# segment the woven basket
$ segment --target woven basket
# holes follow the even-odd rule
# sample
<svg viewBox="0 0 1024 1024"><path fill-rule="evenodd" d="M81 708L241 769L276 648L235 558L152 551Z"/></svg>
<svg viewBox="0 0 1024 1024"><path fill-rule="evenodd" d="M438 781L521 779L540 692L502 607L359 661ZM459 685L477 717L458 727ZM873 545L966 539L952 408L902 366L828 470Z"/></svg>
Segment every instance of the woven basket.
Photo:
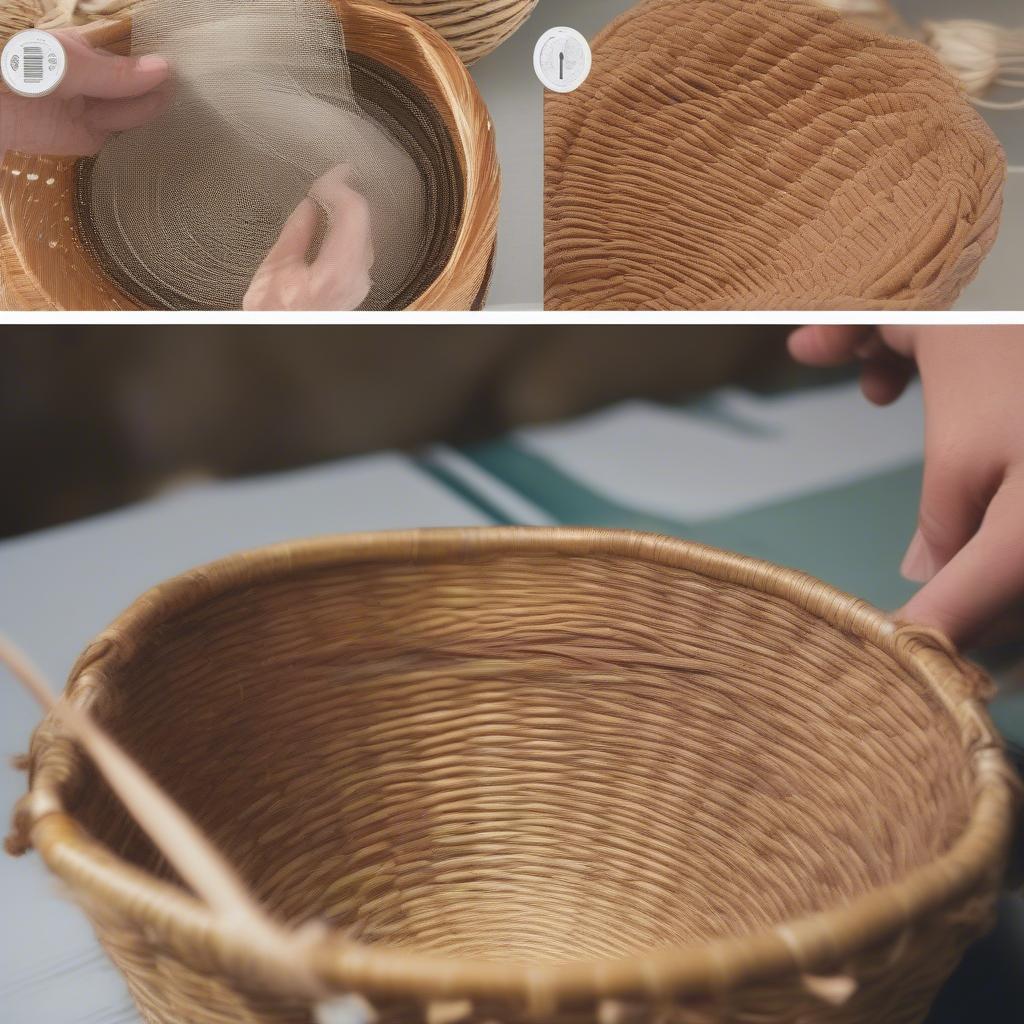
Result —
<svg viewBox="0 0 1024 1024"><path fill-rule="evenodd" d="M489 529L355 535L273 547L228 558L165 583L143 596L85 650L72 673L66 698L90 710L190 814L279 921L296 926L315 918L328 923L308 954L324 993L358 993L392 1022L691 1022L888 1024L918 1021L968 943L989 925L1011 829L1015 790L982 701L985 680L937 637L913 627L896 628L883 614L800 573L664 537L616 531ZM51 717L37 731L31 749L31 788L17 811L11 849L33 845L87 913L149 1022L309 1024L310 1000L265 952L185 891Z"/></svg>
<svg viewBox="0 0 1024 1024"><path fill-rule="evenodd" d="M481 308L486 296L496 241L500 180L493 129L487 109L463 62L436 31L396 9L371 0L336 0L352 65L354 86L359 90L361 60L373 70L364 77L377 89L382 68L387 77L387 96L372 94L409 135L413 152L431 186L434 229L411 298L400 307L415 310L460 310ZM117 280L91 235L89 214L79 186L89 161L11 153L0 167L0 226L7 234L0 247L0 268L12 306L26 310L146 309L146 297L133 293L130 281ZM125 53L130 43L130 20L91 24L82 30L96 44Z"/></svg>
<svg viewBox="0 0 1024 1024"><path fill-rule="evenodd" d="M444 36L468 65L490 53L521 27L536 6L538 0L386 0L392 5L428 23Z"/></svg>
<svg viewBox="0 0 1024 1024"><path fill-rule="evenodd" d="M809 308L931 309L949 307L974 275L996 236L1006 162L994 136L931 51L915 42L878 35L816 4L787 0L645 0L606 28L594 42L593 73L577 92L546 95L545 305L552 310L616 309Z"/></svg>
<svg viewBox="0 0 1024 1024"><path fill-rule="evenodd" d="M4 0L0 10L0 47L4 44L10 36L33 26L39 18L41 13L41 6L34 0Z"/></svg>

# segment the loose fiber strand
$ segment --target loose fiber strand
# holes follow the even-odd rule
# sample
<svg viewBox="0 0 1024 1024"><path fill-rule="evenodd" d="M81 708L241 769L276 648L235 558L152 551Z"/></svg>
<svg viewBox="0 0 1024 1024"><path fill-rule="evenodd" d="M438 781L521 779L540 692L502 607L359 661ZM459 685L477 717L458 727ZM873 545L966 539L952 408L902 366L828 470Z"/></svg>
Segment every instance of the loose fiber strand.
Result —
<svg viewBox="0 0 1024 1024"><path fill-rule="evenodd" d="M53 714L85 749L103 776L137 823L188 885L225 921L263 939L269 952L293 962L300 975L307 972L301 961L300 941L273 922L253 899L233 869L182 810L114 740L84 712L54 695L42 673L12 641L0 633L0 661L45 710Z"/></svg>
<svg viewBox="0 0 1024 1024"><path fill-rule="evenodd" d="M1024 97L1017 100L999 101L981 98L991 89L997 87L1024 89L1024 33L1024 29L1012 30L978 20L955 19L947 21L925 21L922 26L925 42L933 48L944 65L958 77L976 105L990 109L1024 109Z"/></svg>

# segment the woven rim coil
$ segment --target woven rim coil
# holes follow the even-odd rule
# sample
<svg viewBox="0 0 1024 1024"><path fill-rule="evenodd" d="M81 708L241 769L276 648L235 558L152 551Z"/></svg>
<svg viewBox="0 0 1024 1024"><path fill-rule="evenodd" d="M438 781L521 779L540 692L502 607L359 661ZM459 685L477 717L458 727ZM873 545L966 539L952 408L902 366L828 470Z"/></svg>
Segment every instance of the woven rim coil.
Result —
<svg viewBox="0 0 1024 1024"><path fill-rule="evenodd" d="M442 34L468 65L492 52L522 26L536 6L538 0L427 0L387 0L393 5L413 16L421 18Z"/></svg>
<svg viewBox="0 0 1024 1024"><path fill-rule="evenodd" d="M916 42L876 34L818 5L794 0L646 0L610 24L595 40L592 75L575 93L548 93L545 100L545 290L548 309L855 308L929 309L949 307L974 275L996 236L1006 166L997 140L932 52Z"/></svg>
<svg viewBox="0 0 1024 1024"><path fill-rule="evenodd" d="M482 309L487 293L496 243L500 179L493 128L487 108L463 62L435 30L399 10L372 0L336 0L355 70L353 84L389 113L394 133L425 171L430 195L433 233L421 271L403 298L407 310ZM35 310L78 309L118 310L148 308L142 296L111 272L112 263L97 246L82 199L91 161L25 155L11 152L0 165L0 245L0 263L9 303L16 308ZM82 30L97 45L124 52L130 42L130 21L94 23ZM166 306L174 309L174 296L167 296Z"/></svg>
<svg viewBox="0 0 1024 1024"><path fill-rule="evenodd" d="M312 934L308 964L326 992L358 994L386 1020L435 1022L663 1020L761 1022L917 1022L965 948L989 924L1006 857L1016 794L984 703L987 681L935 634L907 626L801 573L665 537L621 531L509 528L354 535L281 545L231 557L166 582L141 597L87 648L72 671L65 697L91 712L189 813L278 920L296 927L317 918L330 926ZM187 893L52 717L32 739L30 792L20 801L9 849L33 845L87 913L149 1022L310 1022L310 1004L266 951Z"/></svg>

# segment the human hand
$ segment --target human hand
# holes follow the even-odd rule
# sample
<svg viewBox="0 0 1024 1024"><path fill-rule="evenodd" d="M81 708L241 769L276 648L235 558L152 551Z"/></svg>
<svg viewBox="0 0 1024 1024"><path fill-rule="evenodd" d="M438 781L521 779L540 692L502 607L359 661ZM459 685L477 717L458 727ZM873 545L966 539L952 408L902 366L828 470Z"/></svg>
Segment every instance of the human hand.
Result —
<svg viewBox="0 0 1024 1024"><path fill-rule="evenodd" d="M313 184L309 194L286 222L277 241L256 272L243 301L243 309L249 311L286 310L354 310L364 301L371 287L369 271L374 261L367 200L348 184L348 167L339 165L326 173ZM318 225L321 208L326 214L328 223L324 240L311 263L307 258Z"/></svg>
<svg viewBox="0 0 1024 1024"><path fill-rule="evenodd" d="M10 150L57 156L87 156L97 153L111 133L139 126L156 117L167 103L169 66L164 58L154 55L133 58L118 56L93 47L73 29L53 33L62 43L67 59L65 75L55 92L43 97L23 97L8 91L0 83L0 155Z"/></svg>
<svg viewBox="0 0 1024 1024"><path fill-rule="evenodd" d="M926 584L896 615L902 619L936 627L961 645L975 640L1024 596L1024 328L991 326L887 326L877 327L807 326L794 331L788 342L793 357L809 365L828 366L862 359L861 386L868 399L883 406L899 397L916 368L921 376L925 406L925 463L918 526L900 568L906 578Z"/></svg>

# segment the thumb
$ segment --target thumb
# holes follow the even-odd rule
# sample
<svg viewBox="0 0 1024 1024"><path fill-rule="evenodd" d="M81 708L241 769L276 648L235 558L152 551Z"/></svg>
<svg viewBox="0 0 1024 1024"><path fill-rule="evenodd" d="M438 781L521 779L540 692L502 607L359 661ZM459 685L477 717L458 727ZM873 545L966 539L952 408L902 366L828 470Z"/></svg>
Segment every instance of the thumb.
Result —
<svg viewBox="0 0 1024 1024"><path fill-rule="evenodd" d="M991 502L979 530L945 567L908 602L897 615L902 618L938 628L962 646L970 642L1004 610L1024 595L1024 540L1020 516L1020 501L1011 483L1004 483Z"/></svg>
<svg viewBox="0 0 1024 1024"><path fill-rule="evenodd" d="M946 457L926 451L925 464L917 527L901 565L901 573L909 580L923 583L933 578L975 534L984 513L987 495L976 495L973 479Z"/></svg>
<svg viewBox="0 0 1024 1024"><path fill-rule="evenodd" d="M66 51L67 67L64 79L54 94L67 98L78 96L106 99L128 98L143 95L163 83L169 76L169 64L163 57L152 55L135 58L118 56L93 47L72 32L55 33Z"/></svg>
<svg viewBox="0 0 1024 1024"><path fill-rule="evenodd" d="M277 239L261 264L261 269L278 268L287 265L297 265L304 264L315 234L318 222L318 209L314 202L307 196L288 218Z"/></svg>

